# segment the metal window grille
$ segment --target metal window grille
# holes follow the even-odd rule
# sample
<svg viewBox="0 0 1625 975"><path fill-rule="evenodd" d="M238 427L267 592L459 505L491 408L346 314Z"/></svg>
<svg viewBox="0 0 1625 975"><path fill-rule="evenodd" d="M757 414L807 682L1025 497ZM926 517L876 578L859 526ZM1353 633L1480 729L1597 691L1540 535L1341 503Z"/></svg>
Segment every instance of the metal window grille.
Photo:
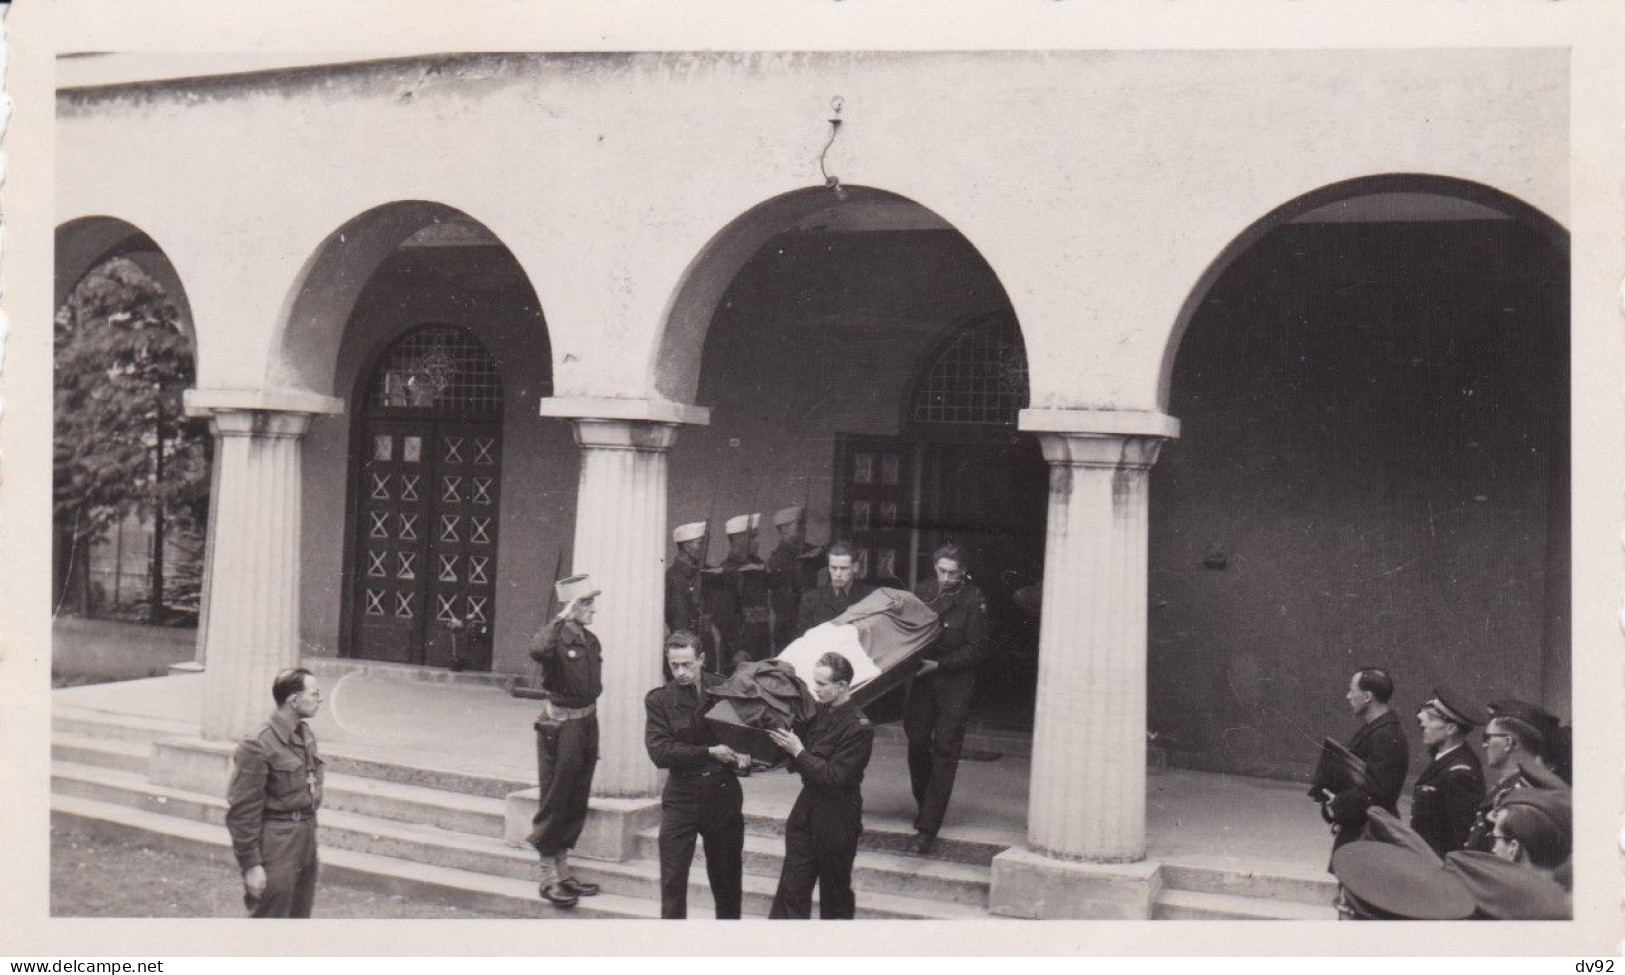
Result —
<svg viewBox="0 0 1625 975"><path fill-rule="evenodd" d="M502 388L493 360L481 344L459 328L436 326L415 330L397 341L388 351L369 382L367 402L370 409L407 408L468 415L493 415L501 412Z"/></svg>
<svg viewBox="0 0 1625 975"><path fill-rule="evenodd" d="M912 420L924 424L1015 426L1019 412L1029 401L1028 367L1024 346L1013 322L1002 320L964 330L932 363L916 393Z"/></svg>

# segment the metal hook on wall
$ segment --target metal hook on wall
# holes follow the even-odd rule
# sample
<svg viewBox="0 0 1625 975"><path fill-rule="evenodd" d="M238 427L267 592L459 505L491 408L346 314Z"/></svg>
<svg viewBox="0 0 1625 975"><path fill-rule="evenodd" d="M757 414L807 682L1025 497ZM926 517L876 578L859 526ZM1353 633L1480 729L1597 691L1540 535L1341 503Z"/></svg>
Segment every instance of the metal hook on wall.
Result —
<svg viewBox="0 0 1625 975"><path fill-rule="evenodd" d="M833 114L828 120L831 127L829 138L820 154L819 161L820 171L824 178L825 186L835 191L838 197L844 197L844 192L837 177L829 174L826 168L826 158L829 150L839 133L842 122L841 115L844 105L844 98L838 95L833 97L830 104Z"/></svg>

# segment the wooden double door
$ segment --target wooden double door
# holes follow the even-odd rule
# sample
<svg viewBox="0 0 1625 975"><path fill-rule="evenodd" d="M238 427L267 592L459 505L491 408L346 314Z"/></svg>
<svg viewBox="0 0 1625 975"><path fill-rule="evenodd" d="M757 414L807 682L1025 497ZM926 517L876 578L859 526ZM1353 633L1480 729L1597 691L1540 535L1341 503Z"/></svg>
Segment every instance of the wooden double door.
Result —
<svg viewBox="0 0 1625 975"><path fill-rule="evenodd" d="M351 579L351 656L374 660L482 671L491 669L491 634L494 623L501 470L501 426L496 423L370 418L362 422Z"/></svg>

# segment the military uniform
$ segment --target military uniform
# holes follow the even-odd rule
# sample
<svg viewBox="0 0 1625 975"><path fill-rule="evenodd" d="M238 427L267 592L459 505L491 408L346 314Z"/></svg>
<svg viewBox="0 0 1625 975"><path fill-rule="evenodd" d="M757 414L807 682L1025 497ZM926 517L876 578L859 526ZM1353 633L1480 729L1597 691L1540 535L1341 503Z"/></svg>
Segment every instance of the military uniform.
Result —
<svg viewBox="0 0 1625 975"><path fill-rule="evenodd" d="M816 587L817 572L815 558L823 554L821 549L815 549L810 552L782 542L771 553L767 562L773 623L773 646L776 653L781 651L805 631L798 626L799 607L805 594Z"/></svg>
<svg viewBox="0 0 1625 975"><path fill-rule="evenodd" d="M1366 809L1375 806L1397 816L1397 803L1405 781L1409 757L1405 736L1395 713L1390 710L1369 721L1358 730L1348 743L1349 750L1366 763L1367 780L1365 784L1339 792L1328 801L1326 809L1337 831L1334 850L1360 839L1366 823Z"/></svg>
<svg viewBox="0 0 1625 975"><path fill-rule="evenodd" d="M1435 756L1418 777L1413 792L1411 825L1429 844L1439 856L1464 848L1472 827L1476 808L1484 797L1484 781L1480 760L1472 748L1464 743Z"/></svg>
<svg viewBox="0 0 1625 975"><path fill-rule="evenodd" d="M665 571L665 622L668 632L688 631L705 640L709 640L709 625L703 625L704 615L701 588L701 566L679 553Z"/></svg>
<svg viewBox="0 0 1625 975"><path fill-rule="evenodd" d="M1484 797L1475 810L1473 822L1463 843L1462 849L1493 853L1493 824L1489 814L1499 809L1506 798L1516 789L1529 787L1530 783L1520 769L1512 772Z"/></svg>
<svg viewBox="0 0 1625 975"><path fill-rule="evenodd" d="M802 635L814 627L834 619L855 603L870 594L874 587L860 581L854 581L844 590L839 592L829 585L820 586L803 593L800 599L796 620L796 637Z"/></svg>
<svg viewBox="0 0 1625 975"><path fill-rule="evenodd" d="M718 919L736 919L741 916L743 839L742 792L734 768L715 760L708 749L719 742L702 715L712 700L704 691L723 682L712 674L701 674L701 685L686 687L672 680L646 695L646 748L656 767L670 770L662 795L662 818L658 839L661 870L661 918L686 918L687 884L697 837L703 840L707 870Z"/></svg>
<svg viewBox="0 0 1625 975"><path fill-rule="evenodd" d="M227 799L226 824L239 868L244 872L258 865L265 869L267 884L258 901L249 900L253 917L310 917L319 869L316 839L316 812L321 802L324 772L314 733L304 721L290 718L279 711L260 729L237 745Z"/></svg>
<svg viewBox="0 0 1625 975"><path fill-rule="evenodd" d="M872 724L850 703L837 706L821 706L800 734L805 750L790 762L790 770L800 775L803 785L785 826L785 854L779 882L769 916L773 919L810 919L813 886L818 885L820 919L853 919L856 902L851 887L851 872L862 830L861 782L871 755L874 733Z"/></svg>
<svg viewBox="0 0 1625 975"><path fill-rule="evenodd" d="M753 661L763 660L772 655L771 613L769 599L768 574L762 561L753 555L743 560L731 554L720 567L727 575L737 595L736 643L731 652L742 654L744 658Z"/></svg>
<svg viewBox="0 0 1625 975"><path fill-rule="evenodd" d="M914 594L939 615L943 628L937 640L924 653L924 658L938 661L938 669L931 674L914 677L910 683L903 727L908 741L908 761L912 790L919 810L913 828L932 837L939 831L950 798L974 693L976 672L986 653L987 606L984 595L968 582L951 591L944 591L939 581L932 579L917 585Z"/></svg>
<svg viewBox="0 0 1625 975"><path fill-rule="evenodd" d="M545 859L574 847L587 816L591 783L599 753L599 736L595 705L601 691L601 647L597 637L580 625L555 618L536 635L530 651L531 658L541 664L547 700L536 724L540 800L528 841Z"/></svg>

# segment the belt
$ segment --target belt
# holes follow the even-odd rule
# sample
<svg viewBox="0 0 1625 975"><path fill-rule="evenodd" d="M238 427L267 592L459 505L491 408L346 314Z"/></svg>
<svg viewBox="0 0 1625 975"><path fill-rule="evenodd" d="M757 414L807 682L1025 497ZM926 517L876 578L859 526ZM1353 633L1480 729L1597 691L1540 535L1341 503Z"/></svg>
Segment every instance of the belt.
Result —
<svg viewBox="0 0 1625 975"><path fill-rule="evenodd" d="M671 779L683 780L708 777L714 775L724 774L726 770L720 764L705 768L673 770L670 774Z"/></svg>
<svg viewBox="0 0 1625 975"><path fill-rule="evenodd" d="M315 820L315 809L300 809L281 812L267 812L262 814L262 819L266 820L298 822Z"/></svg>
<svg viewBox="0 0 1625 975"><path fill-rule="evenodd" d="M551 701L546 701L543 705L543 713L553 720L562 721L590 717L595 714L596 704L590 704L581 708L566 708L558 706Z"/></svg>

